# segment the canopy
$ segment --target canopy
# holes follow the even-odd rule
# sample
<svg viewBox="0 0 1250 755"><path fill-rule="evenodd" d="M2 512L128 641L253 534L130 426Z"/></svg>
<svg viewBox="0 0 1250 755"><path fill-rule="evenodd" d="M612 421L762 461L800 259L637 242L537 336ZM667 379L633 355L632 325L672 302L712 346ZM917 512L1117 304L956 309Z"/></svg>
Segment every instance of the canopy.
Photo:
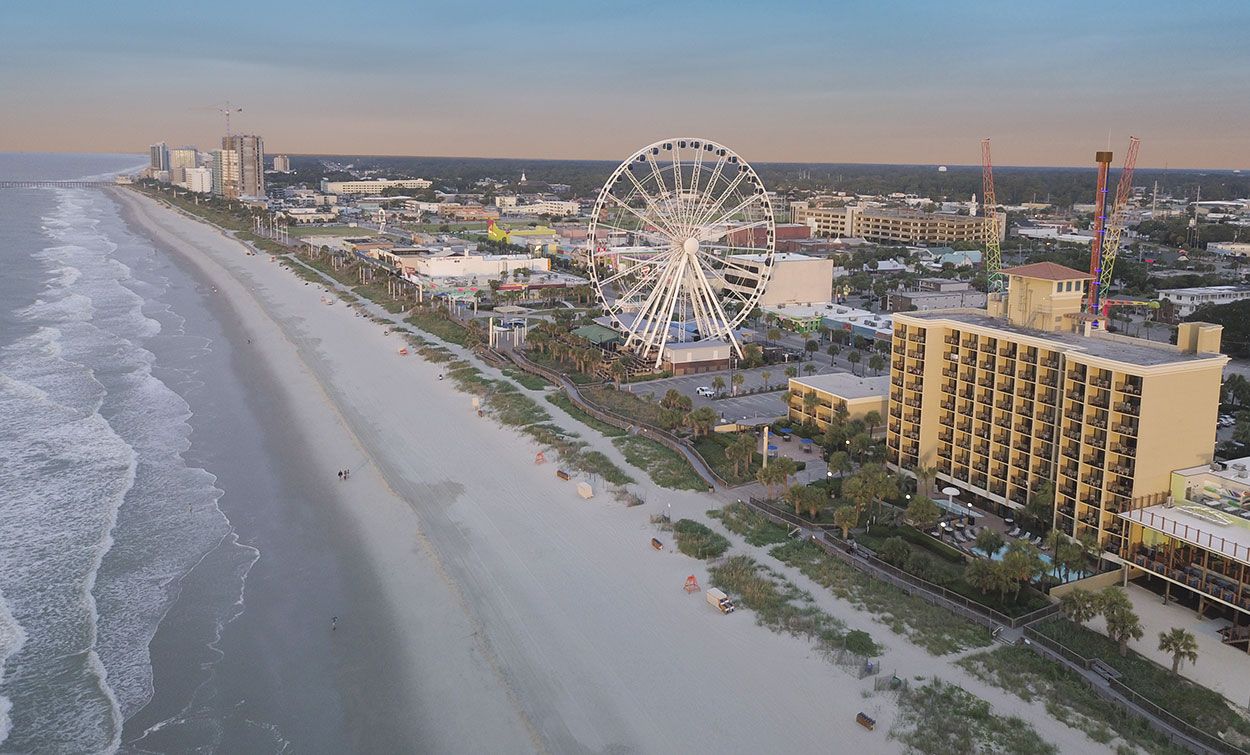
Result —
<svg viewBox="0 0 1250 755"><path fill-rule="evenodd" d="M805 444L810 444L814 443L814 440L810 438L803 438L802 437L801 442Z"/></svg>

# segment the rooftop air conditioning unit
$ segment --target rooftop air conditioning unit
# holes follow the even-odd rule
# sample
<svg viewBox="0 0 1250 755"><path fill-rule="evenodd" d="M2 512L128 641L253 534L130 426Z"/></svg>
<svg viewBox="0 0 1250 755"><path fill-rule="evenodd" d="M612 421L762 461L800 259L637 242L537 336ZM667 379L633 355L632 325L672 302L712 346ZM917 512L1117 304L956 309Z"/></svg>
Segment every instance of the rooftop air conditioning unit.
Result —
<svg viewBox="0 0 1250 755"><path fill-rule="evenodd" d="M1247 467L1245 463L1234 463L1232 466L1233 469L1240 471L1246 471Z"/></svg>
<svg viewBox="0 0 1250 755"><path fill-rule="evenodd" d="M1243 469L1237 472L1237 478L1245 478L1250 477L1250 473Z"/></svg>

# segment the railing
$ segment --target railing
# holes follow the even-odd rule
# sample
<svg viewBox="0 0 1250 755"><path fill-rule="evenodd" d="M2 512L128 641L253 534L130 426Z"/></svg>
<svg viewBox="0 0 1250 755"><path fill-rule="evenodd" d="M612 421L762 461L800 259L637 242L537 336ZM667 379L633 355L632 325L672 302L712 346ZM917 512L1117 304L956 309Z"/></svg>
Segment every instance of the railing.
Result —
<svg viewBox="0 0 1250 755"><path fill-rule="evenodd" d="M1049 637L1040 633L1030 625L1025 625L1023 629L1024 636L1033 644L1034 650L1045 657L1047 653L1037 649L1041 648L1073 666L1098 674L1105 682L1107 686L1103 688L1087 675L1081 675L1082 681L1099 696L1144 719L1151 726L1174 742L1197 752L1231 755L1250 755L1247 751L1183 720L1144 697L1120 681L1116 672L1100 660L1087 658Z"/></svg>

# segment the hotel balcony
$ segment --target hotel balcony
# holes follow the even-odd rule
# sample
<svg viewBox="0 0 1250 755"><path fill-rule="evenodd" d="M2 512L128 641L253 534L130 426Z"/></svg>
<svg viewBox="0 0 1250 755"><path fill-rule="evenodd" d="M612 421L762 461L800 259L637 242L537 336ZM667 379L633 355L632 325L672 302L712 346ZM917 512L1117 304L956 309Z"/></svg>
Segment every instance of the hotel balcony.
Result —
<svg viewBox="0 0 1250 755"><path fill-rule="evenodd" d="M1116 390L1131 395L1140 395L1141 391L1141 386L1126 382L1116 385Z"/></svg>
<svg viewBox="0 0 1250 755"><path fill-rule="evenodd" d="M947 335L943 337L943 342L947 344L956 346L959 344L959 340L958 336Z"/></svg>
<svg viewBox="0 0 1250 755"><path fill-rule="evenodd" d="M1082 402L1084 399L1084 395L1083 391L1079 390L1071 390L1066 392L1067 398L1075 402Z"/></svg>
<svg viewBox="0 0 1250 755"><path fill-rule="evenodd" d="M1119 412L1135 416L1139 414L1140 410L1140 404L1137 402L1117 402L1115 405L1115 410Z"/></svg>

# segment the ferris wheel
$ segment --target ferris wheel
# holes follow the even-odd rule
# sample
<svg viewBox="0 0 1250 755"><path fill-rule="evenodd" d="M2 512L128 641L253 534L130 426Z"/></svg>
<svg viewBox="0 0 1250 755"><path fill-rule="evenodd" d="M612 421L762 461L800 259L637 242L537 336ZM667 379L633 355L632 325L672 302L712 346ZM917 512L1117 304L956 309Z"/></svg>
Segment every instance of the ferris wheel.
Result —
<svg viewBox="0 0 1250 755"><path fill-rule="evenodd" d="M636 152L613 172L598 195L588 230L588 253L592 280L606 315L626 334L624 348L661 365L666 347L675 342L716 339L728 342L741 359L742 351L736 328L748 317L762 295L770 277L775 257L775 223L768 196L756 172L732 150L706 139L676 138L659 141Z"/></svg>

